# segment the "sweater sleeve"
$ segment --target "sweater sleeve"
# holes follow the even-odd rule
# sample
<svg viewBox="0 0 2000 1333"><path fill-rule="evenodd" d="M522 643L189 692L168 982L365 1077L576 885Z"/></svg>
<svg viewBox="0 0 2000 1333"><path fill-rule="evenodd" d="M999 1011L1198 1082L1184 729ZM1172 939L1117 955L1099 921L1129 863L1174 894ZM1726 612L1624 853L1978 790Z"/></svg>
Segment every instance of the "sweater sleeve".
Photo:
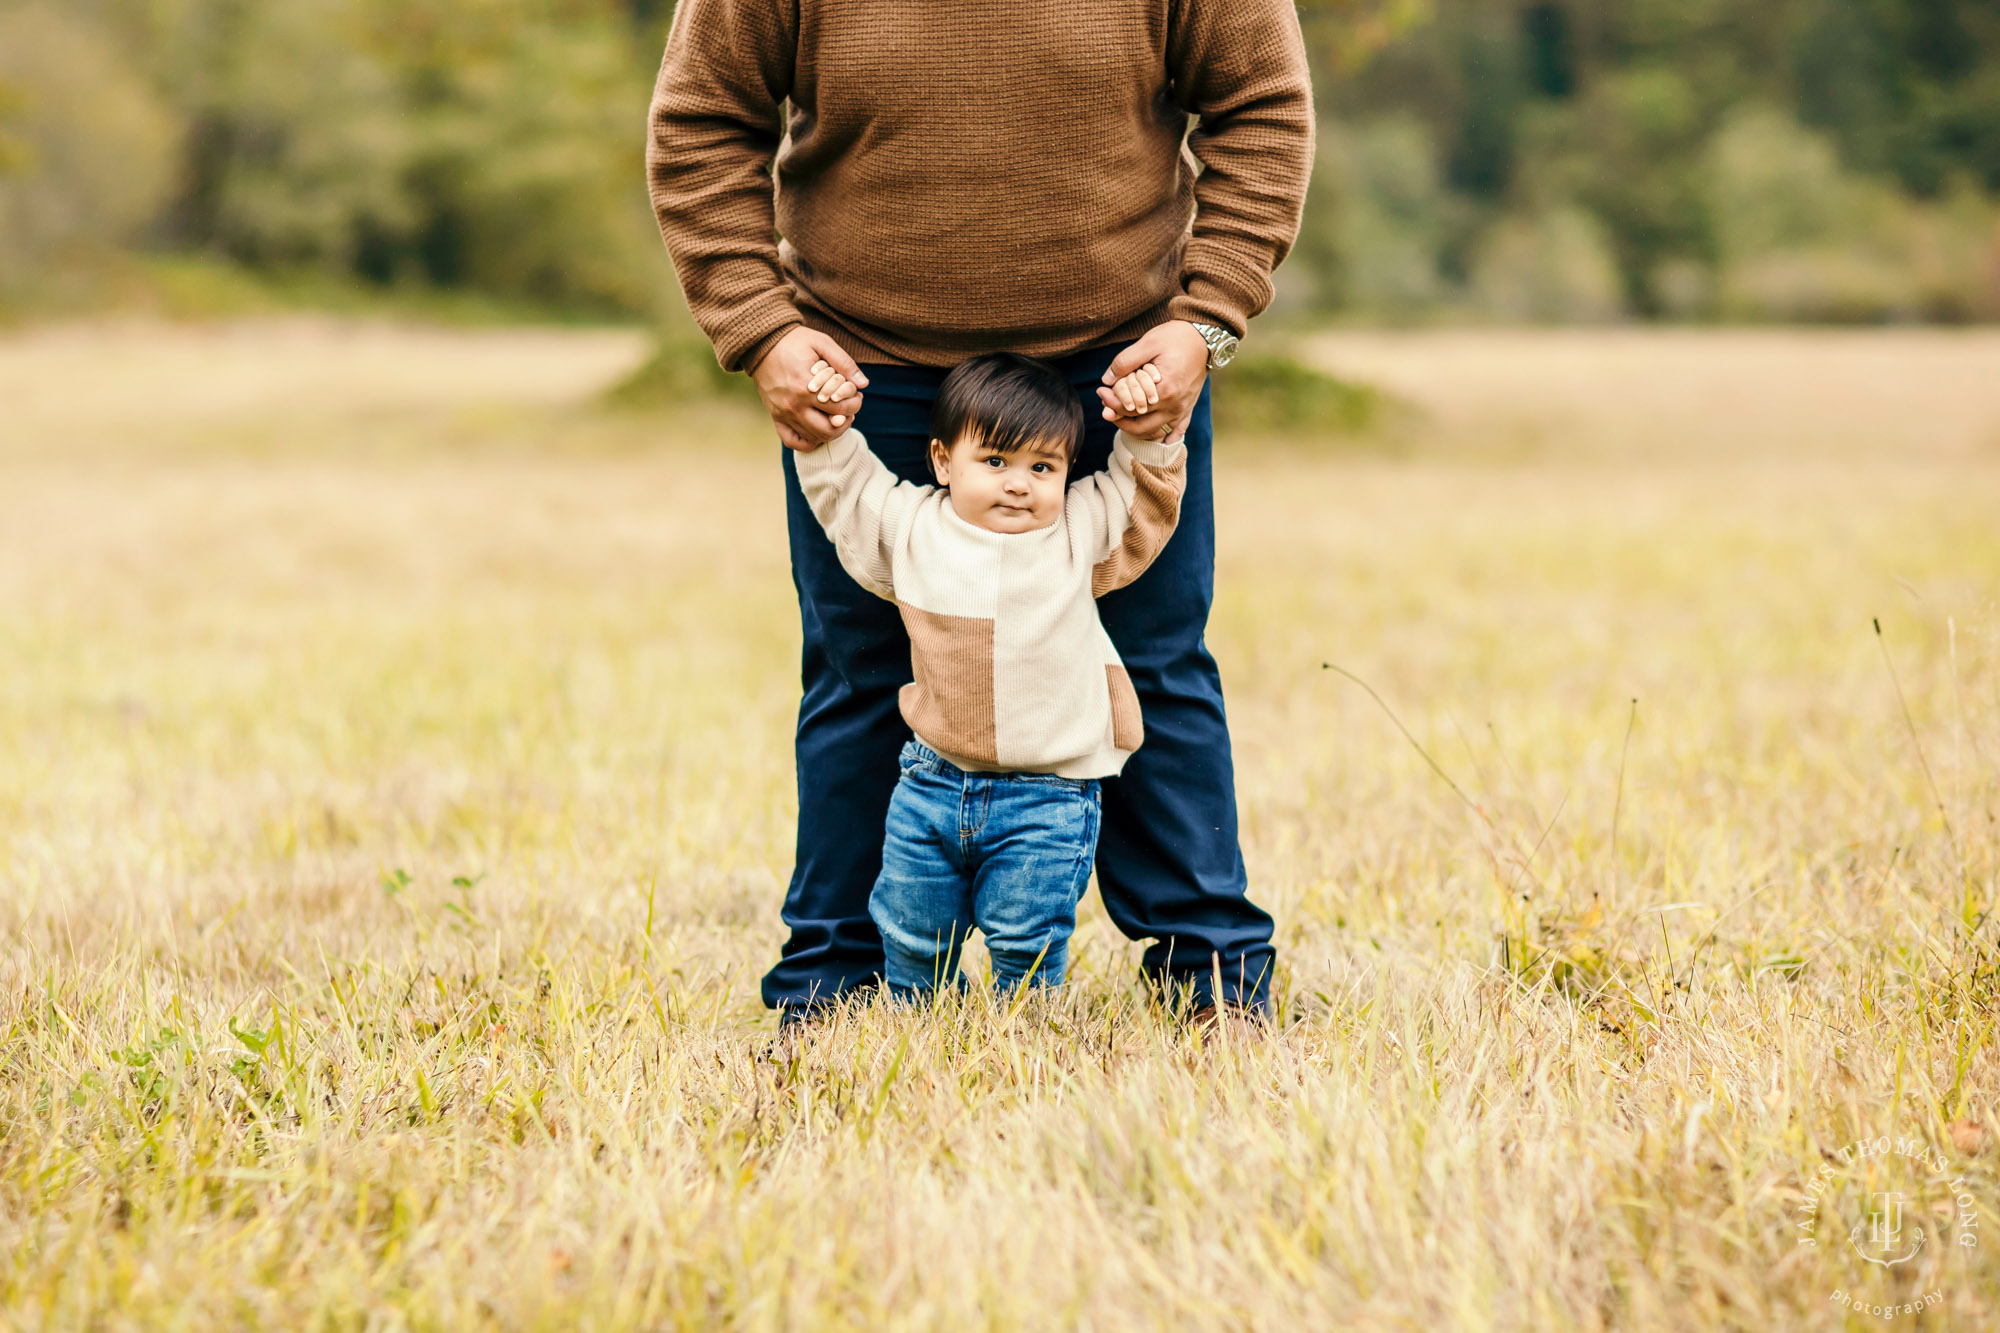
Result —
<svg viewBox="0 0 2000 1333"><path fill-rule="evenodd" d="M778 261L772 164L784 130L783 103L791 91L796 44L796 0L678 0L653 95L646 157L651 203L692 314L714 345L719 363L727 370L748 369L785 331L803 321Z"/></svg>
<svg viewBox="0 0 2000 1333"><path fill-rule="evenodd" d="M1177 103L1201 118L1188 143L1203 169L1195 184L1196 215L1182 264L1181 293L1169 302L1170 317L1214 323L1242 336L1249 319L1267 307L1273 295L1272 273L1288 253L1297 234L1313 158L1315 136L1311 84L1298 17L1292 0L1169 0L1168 60Z"/></svg>
<svg viewBox="0 0 2000 1333"><path fill-rule="evenodd" d="M1071 484L1066 497L1066 521L1070 524L1072 540L1092 566L1092 596L1100 596L1131 583L1147 569L1171 536L1177 524L1181 498L1185 489L1187 451L1184 443L1166 444L1137 440L1121 431L1116 437L1108 468Z"/></svg>
<svg viewBox="0 0 2000 1333"><path fill-rule="evenodd" d="M851 429L815 450L795 453L797 474L806 500L833 544L842 565L861 586L883 598L895 600L891 551L925 498L937 488L900 481L871 451L859 430Z"/></svg>

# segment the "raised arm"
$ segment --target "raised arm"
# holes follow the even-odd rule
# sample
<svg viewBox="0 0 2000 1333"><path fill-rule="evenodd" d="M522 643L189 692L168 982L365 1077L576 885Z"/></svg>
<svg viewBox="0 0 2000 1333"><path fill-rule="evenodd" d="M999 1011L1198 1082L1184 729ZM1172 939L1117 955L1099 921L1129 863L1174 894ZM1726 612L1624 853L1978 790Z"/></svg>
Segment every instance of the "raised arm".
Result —
<svg viewBox="0 0 2000 1333"><path fill-rule="evenodd" d="M881 597L895 600L891 555L895 543L926 496L936 488L901 481L873 454L859 430L849 430L816 450L794 454L800 484L809 505L835 547L841 563L858 584Z"/></svg>
<svg viewBox="0 0 2000 1333"><path fill-rule="evenodd" d="M1149 566L1175 530L1186 483L1186 445L1141 441L1120 432L1115 440L1108 468L1071 484L1066 497L1066 517L1074 541L1092 567L1092 594L1097 597L1133 582Z"/></svg>
<svg viewBox="0 0 2000 1333"><path fill-rule="evenodd" d="M1297 233L1314 153L1314 116L1310 78L1294 0L1169 0L1168 61L1176 102L1201 118L1188 144L1204 168L1195 185L1196 215L1182 266L1182 293L1169 305L1172 318L1217 324L1240 336L1273 297L1272 272L1289 252Z"/></svg>
<svg viewBox="0 0 2000 1333"><path fill-rule="evenodd" d="M711 341L725 370L746 369L802 319L778 264L771 167L784 130L783 103L791 91L796 40L796 0L678 0L651 106L647 164L651 201L692 313Z"/></svg>

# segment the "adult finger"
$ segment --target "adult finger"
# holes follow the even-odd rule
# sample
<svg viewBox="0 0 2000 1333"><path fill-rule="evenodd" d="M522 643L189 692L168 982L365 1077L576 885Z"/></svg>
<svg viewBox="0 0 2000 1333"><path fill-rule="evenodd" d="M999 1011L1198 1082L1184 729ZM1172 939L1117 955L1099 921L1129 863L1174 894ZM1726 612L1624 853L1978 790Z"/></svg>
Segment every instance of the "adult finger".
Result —
<svg viewBox="0 0 2000 1333"><path fill-rule="evenodd" d="M840 432L838 428L830 428L826 419L818 414L800 412L776 421L782 438L793 448L811 449L825 443Z"/></svg>
<svg viewBox="0 0 2000 1333"><path fill-rule="evenodd" d="M823 334L814 333L812 350L831 365L838 372L861 387L866 387L867 378L860 370L856 362L832 339Z"/></svg>
<svg viewBox="0 0 2000 1333"><path fill-rule="evenodd" d="M807 408L799 413L797 423L803 433L815 436L822 442L833 438L842 432L851 418L851 411L845 410L838 412L816 408Z"/></svg>
<svg viewBox="0 0 2000 1333"><path fill-rule="evenodd" d="M1155 345L1156 331L1149 332L1117 354L1104 376L1103 383L1109 385L1117 379L1130 374L1152 359L1159 349Z"/></svg>

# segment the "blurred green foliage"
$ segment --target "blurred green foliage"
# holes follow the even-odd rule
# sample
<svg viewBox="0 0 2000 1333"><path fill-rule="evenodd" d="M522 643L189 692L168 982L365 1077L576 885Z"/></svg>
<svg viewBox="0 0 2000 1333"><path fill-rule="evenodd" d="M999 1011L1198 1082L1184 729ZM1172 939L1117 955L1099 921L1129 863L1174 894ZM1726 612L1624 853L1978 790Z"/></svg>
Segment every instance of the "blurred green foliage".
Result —
<svg viewBox="0 0 2000 1333"><path fill-rule="evenodd" d="M1583 321L1638 317L1839 320L2000 318L2000 0L1301 0L1324 119L1321 158L1297 252L1280 276L1281 307L1305 317ZM0 303L24 300L67 268L136 253L200 308L237 290L203 276L233 267L264 288L470 294L499 308L653 319L690 331L644 200L643 119L672 0L0 0Z"/></svg>
<svg viewBox="0 0 2000 1333"><path fill-rule="evenodd" d="M83 20L67 6L8 4L0 8L0 291L29 281L37 265L67 246L116 243L147 223L171 191L176 134L173 116L149 81L131 70L117 45L102 27Z"/></svg>
<svg viewBox="0 0 2000 1333"><path fill-rule="evenodd" d="M1268 346L1252 348L1246 343L1246 350L1219 378L1212 397L1215 428L1230 436L1306 437L1365 434L1388 424L1404 407L1379 389L1338 378Z"/></svg>
<svg viewBox="0 0 2000 1333"><path fill-rule="evenodd" d="M610 314L657 313L674 283L646 204L642 164L645 112L668 14L650 0L0 0L0 135L11 170L0 181L0 260L19 277L81 246L119 241L161 251L213 255L262 272L329 272L379 286L466 289L554 308Z"/></svg>
<svg viewBox="0 0 2000 1333"><path fill-rule="evenodd" d="M748 377L722 370L705 338L691 324L685 329L672 329L662 334L648 359L608 390L603 398L610 407L647 409L672 406L692 399L734 398L751 407L759 403L757 392Z"/></svg>
<svg viewBox="0 0 2000 1333"><path fill-rule="evenodd" d="M1282 300L1300 314L1339 308L1365 317L1565 320L1652 317L1855 321L1994 319L2000 310L2000 4L1992 0L1426 0L1362 66L1341 70L1335 53L1352 19L1309 0L1303 10L1327 129L1297 258L1282 278Z"/></svg>

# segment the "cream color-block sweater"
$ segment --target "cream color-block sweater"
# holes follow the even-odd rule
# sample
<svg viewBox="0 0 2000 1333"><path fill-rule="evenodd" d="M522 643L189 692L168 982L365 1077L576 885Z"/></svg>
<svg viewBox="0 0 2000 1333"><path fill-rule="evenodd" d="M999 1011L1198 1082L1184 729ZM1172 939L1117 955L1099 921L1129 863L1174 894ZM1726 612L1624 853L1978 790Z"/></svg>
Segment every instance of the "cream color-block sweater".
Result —
<svg viewBox="0 0 2000 1333"><path fill-rule="evenodd" d="M1186 448L1117 436L1108 469L1070 484L1060 520L1046 528L1011 535L992 532L961 519L943 489L900 481L874 456L860 431L851 429L824 446L795 456L800 486L848 572L866 589L898 603L911 643L914 680L901 691L900 711L916 735L945 759L967 770L1048 772L1079 779L1116 775L1144 737L1138 697L1096 610L1095 597L1131 582L1146 569L1174 531L1186 478Z"/></svg>

